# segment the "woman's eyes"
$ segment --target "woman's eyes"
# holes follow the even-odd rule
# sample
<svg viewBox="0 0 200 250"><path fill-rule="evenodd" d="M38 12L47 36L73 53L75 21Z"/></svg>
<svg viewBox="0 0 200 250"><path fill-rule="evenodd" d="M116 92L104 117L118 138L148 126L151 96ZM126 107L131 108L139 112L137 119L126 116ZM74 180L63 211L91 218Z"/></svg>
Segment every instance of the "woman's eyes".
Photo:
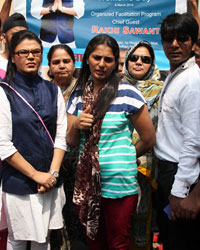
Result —
<svg viewBox="0 0 200 250"><path fill-rule="evenodd" d="M114 61L114 58L110 57L104 57L104 61L107 63L110 63ZM102 58L102 56L95 55L95 56L92 57L97 61L100 61Z"/></svg>
<svg viewBox="0 0 200 250"><path fill-rule="evenodd" d="M52 64L55 65L57 65L61 63L62 62L65 64L69 63L72 61L69 59L63 59L65 60L60 61L62 60L52 60Z"/></svg>

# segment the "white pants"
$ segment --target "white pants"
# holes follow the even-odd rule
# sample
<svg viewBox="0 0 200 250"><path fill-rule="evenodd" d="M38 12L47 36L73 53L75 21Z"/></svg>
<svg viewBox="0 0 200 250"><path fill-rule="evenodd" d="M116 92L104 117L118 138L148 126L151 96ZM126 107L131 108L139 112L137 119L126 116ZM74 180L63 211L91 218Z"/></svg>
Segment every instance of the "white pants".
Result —
<svg viewBox="0 0 200 250"><path fill-rule="evenodd" d="M27 245L27 241L18 240L14 240L13 236L9 234L8 235L7 246L7 250L26 250ZM49 236L48 237L48 238L46 242L44 243L40 243L32 241L31 244L31 250L50 250ZM51 234L47 234L49 235Z"/></svg>

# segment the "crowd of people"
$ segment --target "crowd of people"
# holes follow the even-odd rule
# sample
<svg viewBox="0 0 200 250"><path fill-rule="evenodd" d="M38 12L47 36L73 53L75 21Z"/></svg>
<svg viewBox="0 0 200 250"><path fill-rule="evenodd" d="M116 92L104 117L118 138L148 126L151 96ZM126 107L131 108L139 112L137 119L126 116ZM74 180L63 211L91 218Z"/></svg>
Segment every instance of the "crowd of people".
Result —
<svg viewBox="0 0 200 250"><path fill-rule="evenodd" d="M152 44L145 40L141 40L126 50L120 49L116 40L111 35L103 34L96 35L89 41L84 53L81 68L76 75L74 52L67 44L52 45L48 53L48 79L45 79L41 65L43 48L40 38L33 32L28 29L28 25L23 15L18 12L0 19L1 39L5 49L0 55L0 216L0 250L55 250L63 248L77 250L152 250L153 232L158 231L164 250L190 250L199 245L200 201L199 161L200 155L200 72L199 65L200 51L199 18L196 0L188 0L192 13L171 13L162 20L160 30L163 49L170 66L168 74L164 82L156 62L156 58ZM9 10L9 4L3 7Z"/></svg>

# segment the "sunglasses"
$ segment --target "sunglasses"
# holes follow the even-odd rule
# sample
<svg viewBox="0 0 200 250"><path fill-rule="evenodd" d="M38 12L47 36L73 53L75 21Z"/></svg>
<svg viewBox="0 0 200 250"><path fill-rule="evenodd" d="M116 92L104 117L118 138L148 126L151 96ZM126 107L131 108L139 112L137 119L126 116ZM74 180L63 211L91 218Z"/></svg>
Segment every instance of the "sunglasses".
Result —
<svg viewBox="0 0 200 250"><path fill-rule="evenodd" d="M20 50L14 53L15 54L16 54L21 57L28 57L30 53L35 57L39 57L41 55L42 51L40 49L28 50L23 49L21 50Z"/></svg>
<svg viewBox="0 0 200 250"><path fill-rule="evenodd" d="M177 41L177 42L182 43L187 42L189 40L189 36L187 35L178 35L176 36L172 36L166 37L168 36L164 37L163 37L162 41L164 42L171 43L174 41L175 38Z"/></svg>
<svg viewBox="0 0 200 250"><path fill-rule="evenodd" d="M152 61L151 57L147 56L143 56L135 55L136 54L132 55L129 57L129 61L133 62L137 62L139 59L140 58L143 63L147 64L151 64L152 62Z"/></svg>

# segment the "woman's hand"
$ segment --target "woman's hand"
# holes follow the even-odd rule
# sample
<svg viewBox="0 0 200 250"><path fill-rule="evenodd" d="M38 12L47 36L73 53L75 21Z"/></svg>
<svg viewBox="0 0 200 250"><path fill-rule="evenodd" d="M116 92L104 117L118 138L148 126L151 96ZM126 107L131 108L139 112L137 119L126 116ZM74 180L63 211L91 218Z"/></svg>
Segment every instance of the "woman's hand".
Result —
<svg viewBox="0 0 200 250"><path fill-rule="evenodd" d="M86 109L80 114L74 122L74 127L81 130L87 130L91 128L94 121L94 116L90 114L91 108L91 107L89 104Z"/></svg>
<svg viewBox="0 0 200 250"><path fill-rule="evenodd" d="M43 186L48 190L49 190L52 188L53 188L57 181L55 177L50 173L49 173L38 171L27 161L25 159L19 152L15 152L14 154L5 159L8 164L9 164L22 173L37 183Z"/></svg>
<svg viewBox="0 0 200 250"><path fill-rule="evenodd" d="M56 0L57 8L58 10L62 12L62 1L60 0Z"/></svg>
<svg viewBox="0 0 200 250"><path fill-rule="evenodd" d="M36 171L32 177L33 180L39 184L38 187L38 192L44 193L42 192L46 191L49 191L54 187L57 182L57 179L50 173L43 172L37 171Z"/></svg>
<svg viewBox="0 0 200 250"><path fill-rule="evenodd" d="M43 186L39 184L38 183L37 189L38 193L42 194L49 191L50 190L48 190Z"/></svg>
<svg viewBox="0 0 200 250"><path fill-rule="evenodd" d="M67 117L68 125L66 138L67 142L67 144L74 147L79 145L80 141L80 130L87 130L91 128L94 121L94 116L90 114L91 108L91 107L89 104L87 107L78 117L74 115L67 113Z"/></svg>

